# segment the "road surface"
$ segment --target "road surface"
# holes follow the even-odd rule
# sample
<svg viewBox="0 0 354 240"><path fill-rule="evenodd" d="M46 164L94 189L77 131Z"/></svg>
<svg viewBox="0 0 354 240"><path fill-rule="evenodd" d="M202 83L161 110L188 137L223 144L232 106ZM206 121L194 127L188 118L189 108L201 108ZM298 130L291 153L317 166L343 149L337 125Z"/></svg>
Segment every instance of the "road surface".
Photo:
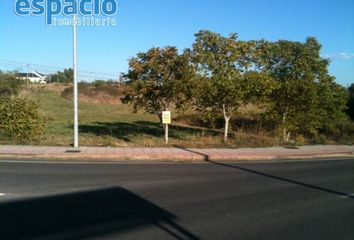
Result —
<svg viewBox="0 0 354 240"><path fill-rule="evenodd" d="M321 239L354 239L354 159L327 161L248 163L179 163L134 164L66 163L0 162L0 239L170 239Z"/></svg>

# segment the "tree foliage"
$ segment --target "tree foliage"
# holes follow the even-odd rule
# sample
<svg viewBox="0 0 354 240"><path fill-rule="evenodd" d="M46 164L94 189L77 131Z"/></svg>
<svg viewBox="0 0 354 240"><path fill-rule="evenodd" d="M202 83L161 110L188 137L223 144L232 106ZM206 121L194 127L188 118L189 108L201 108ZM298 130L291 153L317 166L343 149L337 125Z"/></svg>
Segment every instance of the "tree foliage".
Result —
<svg viewBox="0 0 354 240"><path fill-rule="evenodd" d="M188 56L184 54L180 55L175 47L167 47L165 48L153 48L144 53L138 53L137 56L129 60L129 70L125 77L128 81L128 89L121 101L126 104L132 104L135 112L142 108L149 113L158 115L161 119L161 112L172 107L183 108L190 97L190 93L187 82L193 77L193 72L189 63Z"/></svg>

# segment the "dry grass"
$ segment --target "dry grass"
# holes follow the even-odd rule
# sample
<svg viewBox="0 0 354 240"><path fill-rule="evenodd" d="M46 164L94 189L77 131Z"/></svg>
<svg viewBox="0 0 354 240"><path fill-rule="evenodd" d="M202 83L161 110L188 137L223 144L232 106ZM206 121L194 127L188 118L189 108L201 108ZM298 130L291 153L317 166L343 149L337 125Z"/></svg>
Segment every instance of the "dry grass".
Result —
<svg viewBox="0 0 354 240"><path fill-rule="evenodd" d="M88 96L84 94L79 94L79 98L81 102L85 103L98 104L113 104L117 105L118 104L122 104L120 98L118 97L113 96L106 93L98 92L95 97Z"/></svg>
<svg viewBox="0 0 354 240"><path fill-rule="evenodd" d="M38 92L45 91L50 91L56 93L61 93L65 90L64 89L68 87L70 85L58 83L53 83L51 84L31 84L23 88L20 94L22 96L33 96L33 94Z"/></svg>
<svg viewBox="0 0 354 240"><path fill-rule="evenodd" d="M121 104L121 99L124 89L123 85L118 84L112 84L106 85L102 84L98 85L86 84L79 84L79 98L82 103L101 104ZM68 85L61 93L62 97L68 100L72 100L73 96L73 87Z"/></svg>

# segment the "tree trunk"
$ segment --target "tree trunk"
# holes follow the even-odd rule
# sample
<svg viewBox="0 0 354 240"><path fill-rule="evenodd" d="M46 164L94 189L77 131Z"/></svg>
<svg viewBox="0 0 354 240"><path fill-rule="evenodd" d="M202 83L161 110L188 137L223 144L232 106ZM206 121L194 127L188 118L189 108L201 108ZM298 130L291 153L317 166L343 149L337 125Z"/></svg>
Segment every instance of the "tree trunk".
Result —
<svg viewBox="0 0 354 240"><path fill-rule="evenodd" d="M284 112L283 114L283 118L282 122L283 126L283 141L284 143L288 143L289 141L290 133L287 132L286 124L286 120L287 112Z"/></svg>
<svg viewBox="0 0 354 240"><path fill-rule="evenodd" d="M223 111L225 123L224 139L225 144L228 140L229 124L230 123L231 115L227 115L227 113L225 105L223 105Z"/></svg>
<svg viewBox="0 0 354 240"><path fill-rule="evenodd" d="M288 132L286 142L289 143L291 134L291 132Z"/></svg>

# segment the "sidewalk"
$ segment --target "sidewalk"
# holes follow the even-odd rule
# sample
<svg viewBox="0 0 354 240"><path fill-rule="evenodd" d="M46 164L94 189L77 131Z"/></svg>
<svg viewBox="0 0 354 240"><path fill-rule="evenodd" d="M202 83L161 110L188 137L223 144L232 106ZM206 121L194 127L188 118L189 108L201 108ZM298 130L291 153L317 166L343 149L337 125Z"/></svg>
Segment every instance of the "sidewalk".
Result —
<svg viewBox="0 0 354 240"><path fill-rule="evenodd" d="M0 159L5 160L46 160L95 161L150 161L202 161L209 160L226 161L249 160L270 160L293 159L333 158L338 157L350 158L354 159L354 146L335 145L323 145L298 147L298 149L291 149L282 147L264 148L217 149L200 149L190 148L186 149L178 148L112 148L84 147L80 148L81 153L73 153L67 152L71 148L65 147L20 146L7 146L2 145L0 148Z"/></svg>

